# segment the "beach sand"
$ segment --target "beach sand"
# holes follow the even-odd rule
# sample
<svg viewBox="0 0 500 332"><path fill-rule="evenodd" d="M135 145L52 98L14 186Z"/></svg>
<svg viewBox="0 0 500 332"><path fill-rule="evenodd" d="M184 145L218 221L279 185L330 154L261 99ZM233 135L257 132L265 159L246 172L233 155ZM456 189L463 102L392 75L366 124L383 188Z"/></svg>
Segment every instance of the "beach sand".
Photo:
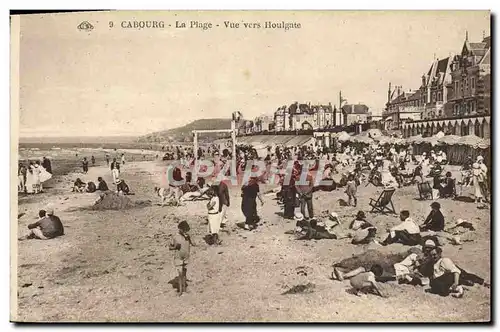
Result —
<svg viewBox="0 0 500 332"><path fill-rule="evenodd" d="M160 207L153 191L154 186L161 183L166 164L156 161L126 163L121 174L136 194L131 200L152 201L152 205L133 208L125 211L93 211L89 209L97 194L78 194L70 192L72 182L79 176L85 181L94 180L101 175L112 186L111 173L106 165L91 167L87 175L75 173L56 176L46 194L19 198L19 212L25 213L18 221L18 237L26 233L28 224L34 222L39 209L50 203L64 224L66 235L47 241L31 240L18 242L18 316L16 321L33 322L198 322L257 322L268 321L291 322L443 322L488 321L490 317L490 290L481 286L468 287L463 299L447 298L425 293L421 287L388 285L392 296L387 299L371 296L358 297L348 293L349 283L329 280L333 263L367 249L362 246L353 246L348 239L341 240L297 241L283 232L294 228L295 223L279 217L280 208L272 197L265 196L265 206L258 208L263 224L257 230L249 232L238 228L235 223L244 221L240 208L241 201L239 187L230 187L231 205L228 211L229 231L221 233L222 246L209 248L202 239L207 231L205 201L189 202L179 207ZM446 221L459 218L477 222L479 228L474 234L475 241L458 246L447 244L444 248L445 255L467 270L490 280L490 210L478 210L474 203L461 203L450 200L440 200ZM192 248L188 273L189 285L187 293L179 297L168 281L176 275L173 265L173 253L168 250L169 237L177 232L174 216L189 221L193 241L198 245ZM343 223L349 223L359 209L367 211L370 198L378 198L381 189L362 184L358 189L358 207L339 207L338 198L347 199L342 188L332 192L315 192L314 203L316 213L327 209L338 213ZM393 200L397 211L407 208L420 224L430 210L430 201L419 201L415 186L396 190ZM381 231L399 222L398 216L367 213L368 220L376 224ZM293 286L308 283L315 284L313 292L305 294L280 295ZM464 194L473 195L472 188L466 188ZM394 250L404 250L401 246L393 245Z"/></svg>

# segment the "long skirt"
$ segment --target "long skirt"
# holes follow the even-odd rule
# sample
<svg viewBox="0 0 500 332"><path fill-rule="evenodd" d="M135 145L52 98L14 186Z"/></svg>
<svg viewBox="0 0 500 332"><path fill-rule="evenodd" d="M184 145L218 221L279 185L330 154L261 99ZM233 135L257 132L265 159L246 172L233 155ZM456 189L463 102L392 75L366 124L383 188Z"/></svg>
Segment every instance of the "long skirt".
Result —
<svg viewBox="0 0 500 332"><path fill-rule="evenodd" d="M245 221L246 224L253 225L257 223L259 219L257 213L257 207L256 198L253 198L243 197L242 202L241 208L246 220Z"/></svg>
<svg viewBox="0 0 500 332"><path fill-rule="evenodd" d="M208 233L211 234L218 234L220 227L221 220L220 213L216 213L212 214L208 214Z"/></svg>

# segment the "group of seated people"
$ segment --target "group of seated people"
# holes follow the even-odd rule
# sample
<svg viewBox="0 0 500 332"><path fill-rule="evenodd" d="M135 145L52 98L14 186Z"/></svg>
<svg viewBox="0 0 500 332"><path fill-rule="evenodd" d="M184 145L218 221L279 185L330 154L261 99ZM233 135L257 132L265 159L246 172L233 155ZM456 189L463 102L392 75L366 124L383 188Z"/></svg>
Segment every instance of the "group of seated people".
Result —
<svg viewBox="0 0 500 332"><path fill-rule="evenodd" d="M84 182L79 178L76 179L73 185L72 192L85 193L93 193L97 191L104 192L110 190L106 182L102 177L98 177L97 182L97 186L92 180L87 183ZM122 179L119 179L116 181L117 193L125 195L134 195L130 190L130 188L126 182Z"/></svg>
<svg viewBox="0 0 500 332"><path fill-rule="evenodd" d="M96 186L94 182L90 181L87 183L84 182L79 178L76 179L73 185L72 192L77 192L84 193L82 192L92 193L96 191L108 191L109 189L107 184L102 177L98 177L97 181L98 185Z"/></svg>

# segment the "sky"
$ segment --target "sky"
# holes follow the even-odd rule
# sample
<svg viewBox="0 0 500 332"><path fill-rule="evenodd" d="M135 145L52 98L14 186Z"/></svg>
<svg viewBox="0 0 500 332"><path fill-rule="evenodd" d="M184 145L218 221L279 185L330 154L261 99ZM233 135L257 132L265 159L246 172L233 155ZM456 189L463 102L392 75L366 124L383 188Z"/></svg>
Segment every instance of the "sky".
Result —
<svg viewBox="0 0 500 332"><path fill-rule="evenodd" d="M327 103L338 104L339 90L349 103L365 103L376 114L381 112L387 100L388 83L402 86L404 90L419 88L421 77L429 68L434 58L443 58L460 52L468 30L469 41L480 42L484 33L490 35L490 14L484 11L426 12L284 12L137 12L126 11L110 13L97 13L22 15L20 24L19 95L20 136L88 136L141 135L182 125L200 118L229 118L232 112L240 110L245 118L253 118L262 114L272 115L278 107L296 102ZM299 22L301 29L225 29L223 21L240 22ZM120 27L122 21L137 21L142 20L164 21L166 28L137 30ZM174 28L176 21L185 22L196 21L213 23L214 27L208 30ZM91 32L80 31L76 28L85 19L95 27Z"/></svg>

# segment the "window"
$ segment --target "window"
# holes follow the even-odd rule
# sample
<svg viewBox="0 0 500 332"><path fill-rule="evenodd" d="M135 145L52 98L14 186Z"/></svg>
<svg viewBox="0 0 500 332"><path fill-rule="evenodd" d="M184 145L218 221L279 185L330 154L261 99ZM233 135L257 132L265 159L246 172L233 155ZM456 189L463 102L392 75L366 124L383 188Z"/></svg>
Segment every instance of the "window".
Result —
<svg viewBox="0 0 500 332"><path fill-rule="evenodd" d="M459 82L457 81L454 82L455 84L454 90L455 94L458 94L459 88Z"/></svg>
<svg viewBox="0 0 500 332"><path fill-rule="evenodd" d="M469 81L466 77L466 79L464 79L465 83L465 89L468 90L469 85Z"/></svg>
<svg viewBox="0 0 500 332"><path fill-rule="evenodd" d="M473 78L475 77L471 78L471 88L474 89L475 89L476 85L475 84L475 78Z"/></svg>
<svg viewBox="0 0 500 332"><path fill-rule="evenodd" d="M432 94L432 102L435 102L435 96L436 98L434 91Z"/></svg>
<svg viewBox="0 0 500 332"><path fill-rule="evenodd" d="M441 94L442 93L438 92L437 97L437 101L441 101Z"/></svg>

